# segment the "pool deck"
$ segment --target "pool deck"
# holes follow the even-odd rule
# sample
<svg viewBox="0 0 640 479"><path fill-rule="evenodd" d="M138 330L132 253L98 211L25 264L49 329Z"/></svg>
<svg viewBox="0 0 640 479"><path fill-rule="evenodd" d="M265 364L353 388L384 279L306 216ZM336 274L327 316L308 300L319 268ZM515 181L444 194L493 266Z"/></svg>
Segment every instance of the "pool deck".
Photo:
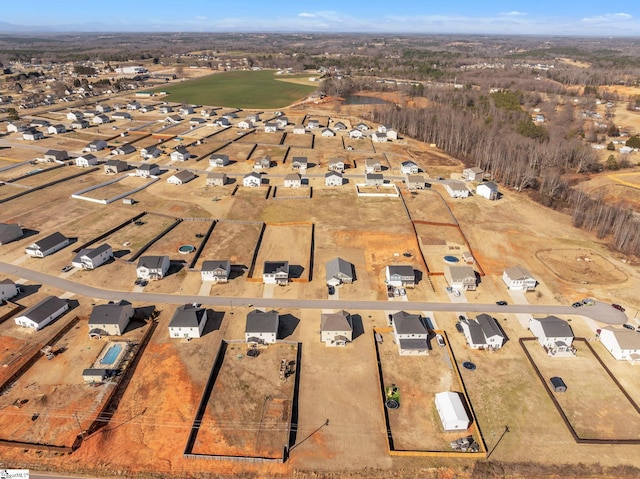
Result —
<svg viewBox="0 0 640 479"><path fill-rule="evenodd" d="M128 349L128 343L125 341L108 341L105 345L96 359L93 364L91 368L102 369L117 369ZM121 345L121 350L115 359L111 364L104 364L101 362L110 350L110 349L116 345Z"/></svg>

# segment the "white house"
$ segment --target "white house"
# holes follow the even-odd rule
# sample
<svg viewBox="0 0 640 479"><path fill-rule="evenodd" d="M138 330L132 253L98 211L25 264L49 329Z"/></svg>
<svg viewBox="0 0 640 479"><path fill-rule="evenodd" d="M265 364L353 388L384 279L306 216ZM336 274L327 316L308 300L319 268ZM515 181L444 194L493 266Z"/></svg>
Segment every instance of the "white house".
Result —
<svg viewBox="0 0 640 479"><path fill-rule="evenodd" d="M116 174L128 170L129 165L125 161L112 159L106 161L103 165L105 174Z"/></svg>
<svg viewBox="0 0 640 479"><path fill-rule="evenodd" d="M322 130L321 135L323 137L334 137L336 134L333 130L327 127Z"/></svg>
<svg viewBox="0 0 640 479"><path fill-rule="evenodd" d="M268 154L267 156L261 158L257 158L254 162L254 168L257 169L269 169L271 166L271 158Z"/></svg>
<svg viewBox="0 0 640 479"><path fill-rule="evenodd" d="M206 186L224 186L227 181L227 175L224 173L216 172L212 172L207 175Z"/></svg>
<svg viewBox="0 0 640 479"><path fill-rule="evenodd" d="M111 246L107 242L98 247L90 249L81 249L76 255L72 261L72 265L77 268L88 270L91 270L96 268L110 260L114 255Z"/></svg>
<svg viewBox="0 0 640 479"><path fill-rule="evenodd" d="M379 173L366 173L365 176L365 186L380 186L384 185L384 178L383 174Z"/></svg>
<svg viewBox="0 0 640 479"><path fill-rule="evenodd" d="M293 128L293 134L305 134L306 132L304 125L295 125Z"/></svg>
<svg viewBox="0 0 640 479"><path fill-rule="evenodd" d="M91 313L88 321L89 333L90 336L99 338L103 336L119 336L123 335L135 312L132 304L124 300L122 300L117 303L111 302L107 304L98 305L94 306Z"/></svg>
<svg viewBox="0 0 640 479"><path fill-rule="evenodd" d="M184 116L191 115L195 113L195 111L193 107L189 105L185 106L183 106L180 108L178 112L179 114Z"/></svg>
<svg viewBox="0 0 640 479"><path fill-rule="evenodd" d="M0 301L5 301L14 297L18 295L19 291L18 286L10 279L6 278L0 282Z"/></svg>
<svg viewBox="0 0 640 479"><path fill-rule="evenodd" d="M41 131L34 128L29 128L23 132L23 139L29 141L35 141L43 139L44 137L43 133Z"/></svg>
<svg viewBox="0 0 640 479"><path fill-rule="evenodd" d="M457 289L472 291L476 289L477 285L476 273L471 266L462 265L464 266L445 266L444 276L450 287Z"/></svg>
<svg viewBox="0 0 640 479"><path fill-rule="evenodd" d="M168 178L167 181L170 184L177 185L181 185L186 183L196 178L195 174L188 170L180 170Z"/></svg>
<svg viewBox="0 0 640 479"><path fill-rule="evenodd" d="M328 285L337 286L344 283L351 284L354 279L354 265L351 263L339 257L337 257L326 263L326 280Z"/></svg>
<svg viewBox="0 0 640 479"><path fill-rule="evenodd" d="M487 181L488 182L483 182L479 184L476 188L476 193L477 195L489 200L494 200L498 199L499 193L497 184L493 182Z"/></svg>
<svg viewBox="0 0 640 479"><path fill-rule="evenodd" d="M289 174L285 175L284 182L284 187L289 188L298 188L302 186L302 181L300 175L296 173L291 173L293 174Z"/></svg>
<svg viewBox="0 0 640 479"><path fill-rule="evenodd" d="M292 161L291 166L293 170L297 170L303 172L305 172L308 166L308 161L307 157L293 157Z"/></svg>
<svg viewBox="0 0 640 479"><path fill-rule="evenodd" d="M616 329L610 326L601 329L600 335L600 342L611 354L617 360L627 360L636 363L640 362L640 333L632 330L624 329Z"/></svg>
<svg viewBox="0 0 640 479"><path fill-rule="evenodd" d="M12 133L23 132L27 127L25 124L16 122L9 122L6 127L6 129L8 133Z"/></svg>
<svg viewBox="0 0 640 479"><path fill-rule="evenodd" d="M371 128L366 124L361 122L357 124L356 124L355 128L360 131L364 132L369 130Z"/></svg>
<svg viewBox="0 0 640 479"><path fill-rule="evenodd" d="M465 337L470 348L475 349L498 349L502 347L506 338L499 327L495 319L490 315L482 313L475 320L469 319L460 322Z"/></svg>
<svg viewBox="0 0 640 479"><path fill-rule="evenodd" d="M150 280L157 280L162 279L169 269L170 265L170 260L168 256L142 256L138 261L136 271L138 278Z"/></svg>
<svg viewBox="0 0 640 479"><path fill-rule="evenodd" d="M530 318L529 323L529 329L536 337L541 346L547 351L549 355L555 355L569 352L575 354L575 350L572 346L574 335L571 328L567 322L554 316L549 316L544 318Z"/></svg>
<svg viewBox="0 0 640 479"><path fill-rule="evenodd" d="M95 115L92 119L92 123L95 125L105 124L110 122L111 121L109 117L103 114L97 114L99 115Z"/></svg>
<svg viewBox="0 0 640 479"><path fill-rule="evenodd" d="M178 307L175 312L168 326L170 338L184 338L188 339L201 337L208 319L207 309L193 304L186 304Z"/></svg>
<svg viewBox="0 0 640 479"><path fill-rule="evenodd" d="M404 311L395 312L391 317L395 342L397 343L400 355L428 355L428 330L423 320L420 315L408 313Z"/></svg>
<svg viewBox="0 0 640 479"><path fill-rule="evenodd" d="M112 154L119 155L128 155L133 153L137 150L136 149L132 144L126 143L112 150Z"/></svg>
<svg viewBox="0 0 640 479"><path fill-rule="evenodd" d="M85 129L90 127L90 125L89 121L85 120L76 120L71 123L71 128L76 130L81 129Z"/></svg>
<svg viewBox="0 0 640 479"><path fill-rule="evenodd" d="M353 325L351 315L347 312L343 310L333 313L323 313L321 316L321 329L320 327L321 340L327 346L344 346L353 341Z"/></svg>
<svg viewBox="0 0 640 479"><path fill-rule="evenodd" d="M388 137L386 133L376 132L374 132L371 136L372 141L378 143L388 142Z"/></svg>
<svg viewBox="0 0 640 479"><path fill-rule="evenodd" d="M447 431L454 431L465 430L470 426L470 421L463 403L460 394L455 392L446 391L435 394L435 401L436 409L438 413L444 430Z"/></svg>
<svg viewBox="0 0 640 479"><path fill-rule="evenodd" d="M415 286L415 272L413 266L409 265L388 265L385 269L385 273L386 285L399 288L409 287L411 288Z"/></svg>
<svg viewBox="0 0 640 479"><path fill-rule="evenodd" d="M514 266L504 270L502 277L503 281L510 290L531 291L535 290L537 283L537 281L527 269L521 266Z"/></svg>
<svg viewBox="0 0 640 479"><path fill-rule="evenodd" d="M354 129L349 132L349 138L354 139L359 139L363 137L362 131L361 131L357 129Z"/></svg>
<svg viewBox="0 0 640 479"><path fill-rule="evenodd" d="M155 145L151 145L140 150L140 156L145 159L153 159L158 157L164 152L160 148Z"/></svg>
<svg viewBox="0 0 640 479"><path fill-rule="evenodd" d="M382 167L380 161L376 159L372 158L366 158L365 161L365 173L378 173L382 171Z"/></svg>
<svg viewBox="0 0 640 479"><path fill-rule="evenodd" d="M59 317L70 308L67 301L54 296L49 296L30 308L26 310L19 316L14 319L15 323L19 326L33 329L37 331L49 324Z"/></svg>
<svg viewBox="0 0 640 479"><path fill-rule="evenodd" d="M82 112L78 111L72 111L68 113L67 113L66 117L67 119L72 121L76 121L84 119L84 116Z"/></svg>
<svg viewBox="0 0 640 479"><path fill-rule="evenodd" d="M449 195L453 198L465 198L469 196L469 191L463 182L456 180L443 180L442 183Z"/></svg>
<svg viewBox="0 0 640 479"><path fill-rule="evenodd" d="M241 129L248 129L253 128L253 122L247 119L243 119L245 120L241 120L237 123L237 127Z"/></svg>
<svg viewBox="0 0 640 479"><path fill-rule="evenodd" d="M223 167L229 164L229 156L225 154L212 154L209 159L209 165L212 167Z"/></svg>
<svg viewBox="0 0 640 479"><path fill-rule="evenodd" d="M160 167L156 164L151 163L147 164L142 164L135 169L136 176L140 177L149 178L158 175L160 172Z"/></svg>
<svg viewBox="0 0 640 479"><path fill-rule="evenodd" d="M470 167L472 168L467 168L463 170L462 175L463 179L467 181L481 181L483 177L484 172L481 168L477 167Z"/></svg>
<svg viewBox="0 0 640 479"><path fill-rule="evenodd" d="M345 164L343 160L339 158L334 158L329 160L328 166L328 170L340 173L343 173L345 169Z"/></svg>
<svg viewBox="0 0 640 479"><path fill-rule="evenodd" d="M201 270L201 277L202 281L210 281L224 283L228 281L231 269L231 264L229 260L205 260L202 265Z"/></svg>
<svg viewBox="0 0 640 479"><path fill-rule="evenodd" d="M420 189L421 190L426 188L426 183L425 178L421 175L407 175L405 182L408 189L411 190L416 190Z"/></svg>
<svg viewBox="0 0 640 479"><path fill-rule="evenodd" d="M246 319L245 334L245 340L247 343L262 344L276 344L279 324L279 314L275 311L265 312L258 310L254 310L249 312Z"/></svg>
<svg viewBox="0 0 640 479"><path fill-rule="evenodd" d="M191 156L187 148L181 146L177 148L172 152L171 151L170 157L172 161L185 161L189 160Z"/></svg>
<svg viewBox="0 0 640 479"><path fill-rule="evenodd" d="M412 161L413 160L408 160L401 163L401 173L405 174L406 175L415 174L419 173L419 168L416 162Z"/></svg>
<svg viewBox="0 0 640 479"><path fill-rule="evenodd" d="M98 159L95 155L91 154L86 154L75 159L75 165L79 167L85 167L94 166L98 164Z"/></svg>
<svg viewBox="0 0 640 479"><path fill-rule="evenodd" d="M264 132L269 133L273 133L277 132L277 124L274 122L266 122L264 125Z"/></svg>
<svg viewBox="0 0 640 479"><path fill-rule="evenodd" d="M124 111L120 112L116 112L112 114L111 118L114 120L132 120L132 116L127 112Z"/></svg>
<svg viewBox="0 0 640 479"><path fill-rule="evenodd" d="M107 142L104 140L98 139L100 140L94 140L89 143L84 149L84 151L93 152L95 152L103 150L107 148L108 146Z"/></svg>
<svg viewBox="0 0 640 479"><path fill-rule="evenodd" d="M66 128L64 125L60 124L55 124L57 125L53 125L49 126L47 131L49 135L50 134L54 135L61 134L66 132Z"/></svg>
<svg viewBox="0 0 640 479"><path fill-rule="evenodd" d="M68 152L65 150L58 150L50 149L44 153L43 157L46 162L61 162L69 158Z"/></svg>
<svg viewBox="0 0 640 479"><path fill-rule="evenodd" d="M342 173L334 171L331 171L325 174L325 186L342 186L343 184L343 177Z"/></svg>
<svg viewBox="0 0 640 479"><path fill-rule="evenodd" d="M263 269L263 284L274 284L283 285L288 283L289 279L289 265L288 261L265 261Z"/></svg>
<svg viewBox="0 0 640 479"><path fill-rule="evenodd" d="M37 241L26 248L25 253L32 257L44 257L54 253L70 244L70 239L58 232L56 232L48 236Z"/></svg>
<svg viewBox="0 0 640 479"><path fill-rule="evenodd" d="M262 182L262 178L261 177L258 173L253 172L248 174L243 177L243 186L248 187L260 187Z"/></svg>

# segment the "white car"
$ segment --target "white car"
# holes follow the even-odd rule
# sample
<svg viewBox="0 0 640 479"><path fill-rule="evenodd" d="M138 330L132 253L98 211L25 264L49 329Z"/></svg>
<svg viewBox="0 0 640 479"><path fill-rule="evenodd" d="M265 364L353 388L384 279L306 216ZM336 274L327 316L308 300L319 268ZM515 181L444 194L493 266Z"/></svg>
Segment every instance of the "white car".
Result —
<svg viewBox="0 0 640 479"><path fill-rule="evenodd" d="M443 347L445 346L445 342L443 337L441 334L437 334L436 336L436 340L438 344L438 345Z"/></svg>

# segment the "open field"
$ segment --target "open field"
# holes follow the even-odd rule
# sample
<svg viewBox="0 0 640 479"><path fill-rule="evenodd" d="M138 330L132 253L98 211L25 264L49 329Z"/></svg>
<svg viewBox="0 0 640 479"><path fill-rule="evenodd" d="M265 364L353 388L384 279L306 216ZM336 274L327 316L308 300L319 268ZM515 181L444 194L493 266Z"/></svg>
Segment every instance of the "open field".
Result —
<svg viewBox="0 0 640 479"><path fill-rule="evenodd" d="M592 283L600 283L604 284L621 283L627 280L628 276L607 259L593 250L581 249L555 249L537 251L536 256L555 274L566 281L585 284Z"/></svg>
<svg viewBox="0 0 640 479"><path fill-rule="evenodd" d="M197 250L203 238L199 238L195 235L204 235L210 226L211 221L182 221L169 232L153 244L145 253L145 255L164 255L169 256L172 261L180 262L183 261L190 262L195 252L185 255L179 253L178 248L183 245L189 245L194 246Z"/></svg>
<svg viewBox="0 0 640 479"><path fill-rule="evenodd" d="M256 260L255 270L253 274L253 278L262 278L264 261L288 261L290 269L290 279L308 279L312 273L309 269L311 262L310 256L313 228L311 224L298 224L282 225L274 224L266 227ZM293 249L291 245L297 245Z"/></svg>
<svg viewBox="0 0 640 479"><path fill-rule="evenodd" d="M285 157L287 151L287 147L282 146L278 146L258 145L251 155L250 160L254 160L270 155L272 164L281 164Z"/></svg>
<svg viewBox="0 0 640 479"><path fill-rule="evenodd" d="M248 159L249 155L253 149L254 145L236 142L234 142L215 152L218 154L224 154L228 155L230 161L243 161Z"/></svg>
<svg viewBox="0 0 640 479"><path fill-rule="evenodd" d="M201 267L203 261L210 260L229 259L232 265L241 266L245 269L249 268L257 242L262 225L260 223L248 224L236 223L224 221L218 221L203 250L198 261L197 268Z"/></svg>
<svg viewBox="0 0 640 479"><path fill-rule="evenodd" d="M283 144L287 146L296 147L307 148L311 148L314 141L313 135L309 133L303 135L299 134L294 134L290 131L288 131L285 139Z"/></svg>
<svg viewBox="0 0 640 479"><path fill-rule="evenodd" d="M54 167L60 167L60 165L53 163L41 163L33 164L29 163L20 165L16 163L13 164L17 165L13 168L6 169L0 172L0 180L4 181L8 181L25 175L38 173L39 174L43 174L45 171Z"/></svg>
<svg viewBox="0 0 640 479"><path fill-rule="evenodd" d="M127 175L124 179L90 191L83 194L83 196L96 199L109 199L122 194L149 183L151 179Z"/></svg>
<svg viewBox="0 0 640 479"><path fill-rule="evenodd" d="M238 71L222 73L208 76L161 88L170 94L164 98L168 101L186 102L216 106L222 106L262 108L274 108L283 107L292 103L316 89L312 84L304 85L282 81L274 75L273 71L263 70L254 72Z"/></svg>
<svg viewBox="0 0 640 479"><path fill-rule="evenodd" d="M446 265L443 258L446 255L451 255L457 257L460 261L457 265L463 265L461 254L469 250L458 227L454 226L428 225L415 223L416 232L417 232L422 252L429 267L430 272L434 273L436 272L443 273Z"/></svg>

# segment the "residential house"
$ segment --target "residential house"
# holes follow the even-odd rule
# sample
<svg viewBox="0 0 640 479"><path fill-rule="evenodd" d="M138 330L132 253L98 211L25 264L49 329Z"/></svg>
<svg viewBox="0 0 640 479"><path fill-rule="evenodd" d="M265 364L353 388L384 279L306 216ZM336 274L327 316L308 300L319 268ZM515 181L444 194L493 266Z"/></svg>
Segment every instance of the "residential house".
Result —
<svg viewBox="0 0 640 479"><path fill-rule="evenodd" d="M366 124L361 122L357 124L356 124L355 128L360 131L363 132L367 131L371 128Z"/></svg>
<svg viewBox="0 0 640 479"><path fill-rule="evenodd" d="M130 102L126 105L126 109L129 110L137 110L141 109L141 104L137 101L135 100Z"/></svg>
<svg viewBox="0 0 640 479"><path fill-rule="evenodd" d="M410 175L419 173L419 168L416 162L412 161L413 160L408 160L401 163L401 173L405 174L406 175Z"/></svg>
<svg viewBox="0 0 640 479"><path fill-rule="evenodd" d="M321 328L320 326L321 341L325 343L326 346L344 346L353 341L353 325L351 315L347 312L342 310L334 313L323 313L321 316Z"/></svg>
<svg viewBox="0 0 640 479"><path fill-rule="evenodd" d="M499 198L498 185L493 182L481 182L476 188L476 193L477 195L489 200L495 200Z"/></svg>
<svg viewBox="0 0 640 479"><path fill-rule="evenodd" d="M160 169L158 165L153 163L147 164L142 164L136 168L136 176L141 177L149 178L157 175L160 173Z"/></svg>
<svg viewBox="0 0 640 479"><path fill-rule="evenodd" d="M107 113L112 111L112 110L111 106L102 104L98 104L97 106L96 104L96 111L100 113Z"/></svg>
<svg viewBox="0 0 640 479"><path fill-rule="evenodd" d="M601 343L611 354L617 360L626 360L630 361L634 364L640 362L640 334L632 330L624 329L619 329L609 326L600 329L599 338Z"/></svg>
<svg viewBox="0 0 640 479"><path fill-rule="evenodd" d="M333 126L335 130L340 131L345 131L348 129L346 125L342 122L338 121L340 122L336 122Z"/></svg>
<svg viewBox="0 0 640 479"><path fill-rule="evenodd" d="M229 279L231 268L231 264L229 260L205 260L202 265L201 270L201 277L202 281L211 281L215 282L226 283Z"/></svg>
<svg viewBox="0 0 640 479"><path fill-rule="evenodd" d="M110 302L107 304L95 305L92 310L88 322L89 333L90 337L99 338L105 336L119 336L123 335L133 316L135 311L131 303L124 300L117 302Z"/></svg>
<svg viewBox="0 0 640 479"><path fill-rule="evenodd" d="M315 119L309 119L307 125L309 129L316 129L320 127L321 126L319 120Z"/></svg>
<svg viewBox="0 0 640 479"><path fill-rule="evenodd" d="M165 117L164 122L167 123L172 124L176 124L180 123L183 119L178 115L168 115L170 116Z"/></svg>
<svg viewBox="0 0 640 479"><path fill-rule="evenodd" d="M34 128L28 128L23 131L22 136L23 134L23 139L29 141L35 141L39 140L44 139L44 135L41 131Z"/></svg>
<svg viewBox="0 0 640 479"><path fill-rule="evenodd" d="M173 112L174 111L172 106L168 105L163 105L158 108L158 112L163 115L166 115Z"/></svg>
<svg viewBox="0 0 640 479"><path fill-rule="evenodd" d="M345 164L343 160L339 158L333 158L329 160L328 167L329 171L335 171L333 172L343 173L345 169Z"/></svg>
<svg viewBox="0 0 640 479"><path fill-rule="evenodd" d="M181 115L186 116L195 114L195 111L193 106L187 105L189 106L183 106L179 109L178 113Z"/></svg>
<svg viewBox="0 0 640 479"><path fill-rule="evenodd" d="M487 314L481 313L475 320L469 319L460 322L461 326L469 347L473 349L498 349L502 347L506 339L504 334L494 318Z"/></svg>
<svg viewBox="0 0 640 479"><path fill-rule="evenodd" d="M90 124L88 120L77 120L71 123L71 128L75 130L81 129L85 129L90 127Z"/></svg>
<svg viewBox="0 0 640 479"><path fill-rule="evenodd" d="M572 329L567 322L555 316L548 316L543 318L530 318L529 323L529 329L536 337L541 346L551 355L570 353L575 354L575 348L572 347L574 336Z"/></svg>
<svg viewBox="0 0 640 479"><path fill-rule="evenodd" d="M257 113L255 114L251 114L246 117L246 119L250 121L252 123L256 123L261 121L260 115Z"/></svg>
<svg viewBox="0 0 640 479"><path fill-rule="evenodd" d="M308 166L308 161L307 157L293 157L292 161L291 166L293 170L298 170L302 172L305 172Z"/></svg>
<svg viewBox="0 0 640 479"><path fill-rule="evenodd" d="M374 132L371 136L372 141L378 143L388 142L388 137L386 133L376 132Z"/></svg>
<svg viewBox="0 0 640 479"><path fill-rule="evenodd" d="M214 121L214 125L216 126L223 127L229 127L230 125L229 119L223 116L223 117L218 118Z"/></svg>
<svg viewBox="0 0 640 479"><path fill-rule="evenodd" d="M465 181L481 181L483 178L484 172L481 168L477 167L473 167L469 168L463 169L462 176Z"/></svg>
<svg viewBox="0 0 640 479"><path fill-rule="evenodd" d="M29 126L35 128L46 128L50 126L50 122L48 120L40 119L33 119L29 125Z"/></svg>
<svg viewBox="0 0 640 479"><path fill-rule="evenodd" d="M68 113L67 113L66 117L67 119L72 121L76 121L84 119L84 115L82 112L78 111L72 111Z"/></svg>
<svg viewBox="0 0 640 479"><path fill-rule="evenodd" d="M222 114L222 118L225 118L230 121L234 119L238 118L238 117L237 113L233 112L230 112L223 115Z"/></svg>
<svg viewBox="0 0 640 479"><path fill-rule="evenodd" d="M279 314L275 311L264 312L259 310L254 310L249 312L246 319L245 334L245 342L264 345L269 344L275 344L277 339L279 323Z"/></svg>
<svg viewBox="0 0 640 479"><path fill-rule="evenodd" d="M26 310L21 314L13 319L18 326L20 326L33 329L37 331L49 324L59 317L70 308L66 300L53 296L49 296Z"/></svg>
<svg viewBox="0 0 640 479"><path fill-rule="evenodd" d="M225 166L229 164L229 156L225 154L212 154L209 159L209 165L213 167L221 167Z"/></svg>
<svg viewBox="0 0 640 479"><path fill-rule="evenodd" d="M116 174L128 170L129 166L125 161L113 159L105 161L104 165L104 172L107 174Z"/></svg>
<svg viewBox="0 0 640 479"><path fill-rule="evenodd" d="M423 319L420 315L408 313L404 311L400 311L392 314L391 318L395 341L398 346L400 355L428 355L429 348L428 345L428 331Z"/></svg>
<svg viewBox="0 0 640 479"><path fill-rule="evenodd" d="M105 263L114 257L112 249L110 245L106 243L104 243L96 248L86 249L81 249L76 255L72 261L72 265L75 267L87 270L91 270L96 268Z"/></svg>
<svg viewBox="0 0 640 479"><path fill-rule="evenodd" d="M321 135L323 137L335 137L336 135L336 133L330 128L327 127L322 130Z"/></svg>
<svg viewBox="0 0 640 479"><path fill-rule="evenodd" d="M127 112L123 111L119 112L116 112L111 115L112 120L132 120L132 116Z"/></svg>
<svg viewBox="0 0 640 479"><path fill-rule="evenodd" d="M289 174L285 175L284 182L284 187L289 188L298 188L302 186L302 180L299 174L297 173L292 173L294 174Z"/></svg>
<svg viewBox="0 0 640 479"><path fill-rule="evenodd" d="M266 122L264 125L264 132L269 133L276 133L278 128L276 123L274 122Z"/></svg>
<svg viewBox="0 0 640 479"><path fill-rule="evenodd" d="M260 175L257 173L253 172L248 174L243 177L243 186L248 187L260 187L262 183L262 179Z"/></svg>
<svg viewBox="0 0 640 479"><path fill-rule="evenodd" d="M538 282L527 269L521 266L514 266L504 270L502 277L503 281L510 290L534 291Z"/></svg>
<svg viewBox="0 0 640 479"><path fill-rule="evenodd" d="M206 121L204 118L198 117L191 117L189 120L189 124L192 125L192 128L196 126L202 125L206 123Z"/></svg>
<svg viewBox="0 0 640 479"><path fill-rule="evenodd" d="M70 239L58 232L52 234L37 241L26 248L25 253L32 257L45 257L56 252L70 244Z"/></svg>
<svg viewBox="0 0 640 479"><path fill-rule="evenodd" d="M212 172L207 175L206 186L224 186L227 181L227 175L224 173Z"/></svg>
<svg viewBox="0 0 640 479"><path fill-rule="evenodd" d="M57 125L52 125L48 127L48 131L47 129L48 134L54 135L66 133L66 127L62 124L55 124Z"/></svg>
<svg viewBox="0 0 640 479"><path fill-rule="evenodd" d="M107 116L103 114L97 114L99 115L95 115L92 119L92 123L95 125L107 124L107 123L111 122L111 119Z"/></svg>
<svg viewBox="0 0 640 479"><path fill-rule="evenodd" d="M421 190L426 188L426 181L422 175L417 175L413 174L407 176L405 181L406 185L409 190Z"/></svg>
<svg viewBox="0 0 640 479"><path fill-rule="evenodd" d="M469 191L463 182L456 180L443 180L442 183L449 195L453 198L465 198L469 196Z"/></svg>
<svg viewBox="0 0 640 479"><path fill-rule="evenodd" d="M150 105L144 105L146 106L142 106L139 111L143 113L148 113L156 110L154 106Z"/></svg>
<svg viewBox="0 0 640 479"><path fill-rule="evenodd" d="M136 270L138 278L150 280L159 280L163 278L169 270L170 264L170 260L168 256L142 256L138 261Z"/></svg>
<svg viewBox="0 0 640 479"><path fill-rule="evenodd" d="M396 130L392 129L387 129L386 133L385 131L388 140L397 140L398 138L398 134Z"/></svg>
<svg viewBox="0 0 640 479"><path fill-rule="evenodd" d="M326 280L328 285L333 286L337 286L343 283L350 284L354 281L354 265L351 263L339 257L337 257L326 263Z"/></svg>
<svg viewBox="0 0 640 479"><path fill-rule="evenodd" d="M181 146L178 146L172 153L171 151L170 157L172 161L186 161L190 159L191 155L189 151L185 147Z"/></svg>
<svg viewBox="0 0 640 479"><path fill-rule="evenodd" d="M217 116L217 113L213 110L208 108L205 108L201 109L200 113L203 118L208 118L212 116Z"/></svg>
<svg viewBox="0 0 640 479"><path fill-rule="evenodd" d="M137 150L136 149L133 145L127 143L120 146L115 149L114 149L112 153L116 155L128 155L133 153Z"/></svg>
<svg viewBox="0 0 640 479"><path fill-rule="evenodd" d="M295 125L293 128L293 134L305 134L306 132L304 125Z"/></svg>
<svg viewBox="0 0 640 479"><path fill-rule="evenodd" d="M27 127L28 126L23 123L15 122L9 122L6 127L7 133L14 133L21 132L25 131Z"/></svg>
<svg viewBox="0 0 640 479"><path fill-rule="evenodd" d="M267 156L260 158L256 159L254 162L254 168L257 169L269 169L271 166L271 158L268 154Z"/></svg>
<svg viewBox="0 0 640 479"><path fill-rule="evenodd" d="M104 140L98 139L100 140L94 140L89 143L84 149L83 151L95 152L103 150L107 148L108 146L107 142Z"/></svg>
<svg viewBox="0 0 640 479"><path fill-rule="evenodd" d="M61 162L69 159L68 151L64 150L55 150L51 149L46 151L43 157L45 161L54 162Z"/></svg>
<svg viewBox="0 0 640 479"><path fill-rule="evenodd" d="M13 223L0 223L0 245L3 245L9 243L22 237L24 233L22 228L19 224Z"/></svg>
<svg viewBox="0 0 640 479"><path fill-rule="evenodd" d="M363 135L361 130L356 129L352 129L354 130L349 131L349 138L354 139L361 139Z"/></svg>
<svg viewBox="0 0 640 479"><path fill-rule="evenodd" d="M164 152L160 148L155 145L151 145L140 150L140 156L144 159L153 159L159 157Z"/></svg>
<svg viewBox="0 0 640 479"><path fill-rule="evenodd" d="M325 186L342 186L343 184L343 174L335 171L331 171L325 174Z"/></svg>
<svg viewBox="0 0 640 479"><path fill-rule="evenodd" d="M376 159L372 158L366 158L365 161L365 173L378 173L382 171L382 167L380 161Z"/></svg>
<svg viewBox="0 0 640 479"><path fill-rule="evenodd" d="M98 164L98 159L95 155L91 154L86 154L84 155L76 158L75 161L75 165L79 167L85 167L94 166Z"/></svg>
<svg viewBox="0 0 640 479"><path fill-rule="evenodd" d="M10 279L6 278L6 279L0 281L0 302L5 301L14 297L19 294L19 289L17 285Z"/></svg>
<svg viewBox="0 0 640 479"><path fill-rule="evenodd" d="M192 304L186 304L178 307L174 313L168 327L169 329L169 336L172 338L182 338L189 339L201 337L208 319L208 313L206 308Z"/></svg>
<svg viewBox="0 0 640 479"><path fill-rule="evenodd" d="M263 284L273 284L284 285L289 282L289 265L288 261L265 261L263 268Z"/></svg>
<svg viewBox="0 0 640 479"><path fill-rule="evenodd" d="M366 173L365 176L365 186L380 186L384 185L384 178L383 174L379 173Z"/></svg>
<svg viewBox="0 0 640 479"><path fill-rule="evenodd" d="M387 131L392 129L393 128L389 125L387 124L383 124L378 126L377 131L383 133L387 133Z"/></svg>
<svg viewBox="0 0 640 479"><path fill-rule="evenodd" d="M196 178L195 174L188 170L180 170L168 178L167 181L170 184L177 185L181 185L186 183Z"/></svg>
<svg viewBox="0 0 640 479"><path fill-rule="evenodd" d="M277 128L282 129L286 128L286 127L288 124L288 118L284 116L281 116L277 118L276 117L275 121Z"/></svg>
<svg viewBox="0 0 640 479"><path fill-rule="evenodd" d="M241 120L237 123L237 127L241 129L249 129L254 127L254 126L253 122L248 119L243 119L245 120Z"/></svg>
<svg viewBox="0 0 640 479"><path fill-rule="evenodd" d="M477 284L477 278L475 272L471 266L463 265L459 266L445 266L444 276L450 287L457 289L461 289L471 291L476 290Z"/></svg>
<svg viewBox="0 0 640 479"><path fill-rule="evenodd" d="M385 277L387 286L402 288L407 287L411 288L415 287L416 281L415 271L412 265L388 265L385 269Z"/></svg>

